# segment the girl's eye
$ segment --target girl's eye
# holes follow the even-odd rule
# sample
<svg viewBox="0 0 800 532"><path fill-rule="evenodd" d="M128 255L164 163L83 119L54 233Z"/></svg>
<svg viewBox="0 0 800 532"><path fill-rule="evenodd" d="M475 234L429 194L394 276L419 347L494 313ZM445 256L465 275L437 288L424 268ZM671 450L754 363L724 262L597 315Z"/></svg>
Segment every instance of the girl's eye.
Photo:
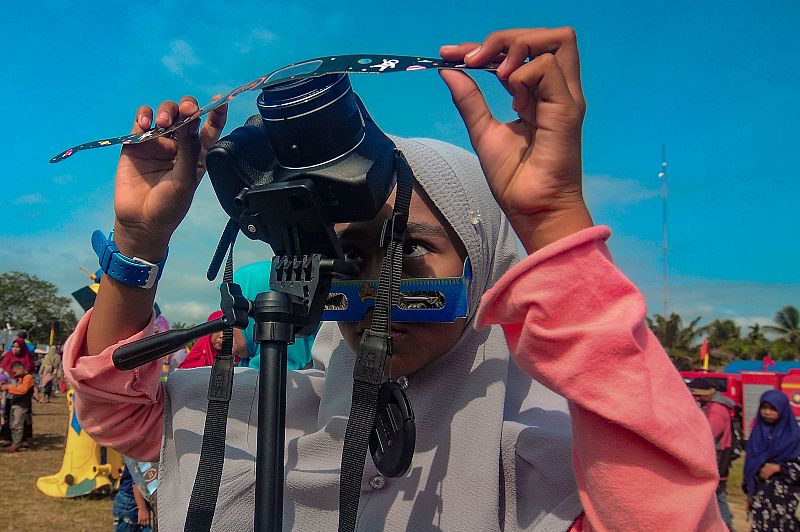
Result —
<svg viewBox="0 0 800 532"><path fill-rule="evenodd" d="M406 241L403 246L403 252L404 258L417 258L425 255L431 251L423 244L419 242L415 241Z"/></svg>
<svg viewBox="0 0 800 532"><path fill-rule="evenodd" d="M343 248L343 252L345 260L351 262L356 262L362 259L361 253L357 249L353 248Z"/></svg>

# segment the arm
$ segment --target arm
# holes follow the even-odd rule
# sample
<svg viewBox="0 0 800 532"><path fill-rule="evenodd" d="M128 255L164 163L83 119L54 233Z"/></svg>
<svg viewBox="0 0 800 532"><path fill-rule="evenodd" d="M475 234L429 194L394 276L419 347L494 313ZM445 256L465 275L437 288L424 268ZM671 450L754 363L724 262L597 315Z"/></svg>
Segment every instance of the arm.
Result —
<svg viewBox="0 0 800 532"><path fill-rule="evenodd" d="M97 356L87 356L86 338L89 322L96 311L91 308L80 321L64 347L65 373L76 389L75 403L82 429L86 430L98 443L141 460L158 461L163 427L163 391L160 380L160 362L156 361L131 371L120 371L113 366L112 355L116 346L147 336L151 331L150 325L132 336L106 348Z"/></svg>
<svg viewBox="0 0 800 532"><path fill-rule="evenodd" d="M160 368L158 361L129 372L121 372L112 367L111 352L120 344L140 338L149 332L156 287L144 289L123 284L104 274L93 309L85 316L65 347L64 370L77 389L76 406L82 424L97 441L138 458L152 461L157 458L163 411L163 392L158 383ZM124 145L120 156L115 183L115 241L122 254L158 263L165 255L169 239L187 212L195 190L205 172L205 152L219 137L225 122L228 106L224 105L209 113L201 130L198 120L175 132L172 138L162 137L145 143ZM199 109L195 98L186 97L179 103L163 102L154 116L152 108L142 106L137 110L132 132L141 133L152 126L167 127L182 117L190 116Z"/></svg>
<svg viewBox="0 0 800 532"><path fill-rule="evenodd" d="M530 375L569 400L573 423L574 466L585 514L583 529L724 530L714 501L718 474L707 421L692 400L679 375L644 322L645 306L642 296L612 263L604 241L609 233L606 228L596 227L579 232L541 250L514 267L484 297L479 315L480 324L501 323L516 361Z"/></svg>
<svg viewBox="0 0 800 532"><path fill-rule="evenodd" d="M717 441L723 436L726 426L730 424L730 416L724 407L715 408L713 407L708 409L707 418L715 441Z"/></svg>
<svg viewBox="0 0 800 532"><path fill-rule="evenodd" d="M26 374L21 381L17 383L12 385L8 385L6 391L13 394L20 395L26 394L29 390L33 388L34 384L34 380L32 375Z"/></svg>
<svg viewBox="0 0 800 532"><path fill-rule="evenodd" d="M138 512L138 520L137 524L140 526L149 526L150 522L150 510L147 503L137 485L133 485L132 489Z"/></svg>
<svg viewBox="0 0 800 532"><path fill-rule="evenodd" d="M573 419L575 469L585 515L574 527L620 530L725 530L714 501L717 473L708 424L694 405L680 377L645 324L645 303L635 287L613 266L603 240L609 235L605 228L595 228L582 196L582 125L586 104L582 91L576 34L572 28L507 30L493 33L482 42L441 47L442 58L480 67L491 60L503 60L496 73L513 98L512 106L519 119L504 124L494 117L476 83L464 72L440 71L463 119L493 194L531 257L516 266L486 295L479 323L502 323L516 360L529 374L569 400Z"/></svg>

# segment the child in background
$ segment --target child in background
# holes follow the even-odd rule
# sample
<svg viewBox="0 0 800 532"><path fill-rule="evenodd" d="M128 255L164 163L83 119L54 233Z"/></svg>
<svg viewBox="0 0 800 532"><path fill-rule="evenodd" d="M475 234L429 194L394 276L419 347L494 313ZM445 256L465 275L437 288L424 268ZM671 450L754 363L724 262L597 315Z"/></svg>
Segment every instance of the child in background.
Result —
<svg viewBox="0 0 800 532"><path fill-rule="evenodd" d="M14 384L3 384L2 388L9 396L8 402L9 408L12 444L2 449L5 452L15 452L19 450L23 442L25 429L25 424L31 411L34 388L34 380L32 375L26 371L24 364L20 361L16 361L11 365L11 369L16 381Z"/></svg>
<svg viewBox="0 0 800 532"><path fill-rule="evenodd" d="M120 487L114 499L113 509L115 532L152 532L151 524L150 507L143 495L135 484L126 463L120 482Z"/></svg>

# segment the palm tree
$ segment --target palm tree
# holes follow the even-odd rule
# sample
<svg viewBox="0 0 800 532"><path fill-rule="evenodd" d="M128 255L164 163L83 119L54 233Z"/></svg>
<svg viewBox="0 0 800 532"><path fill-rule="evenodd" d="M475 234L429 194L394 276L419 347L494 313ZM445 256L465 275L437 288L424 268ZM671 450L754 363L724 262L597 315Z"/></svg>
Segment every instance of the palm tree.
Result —
<svg viewBox="0 0 800 532"><path fill-rule="evenodd" d="M668 319L657 313L651 318L647 318L648 326L664 348L670 358L678 369L691 369L695 361L695 348L693 344L701 332L696 327L701 318L697 318L684 327L681 316L675 313L671 313Z"/></svg>
<svg viewBox="0 0 800 532"><path fill-rule="evenodd" d="M747 336L749 341L754 342L765 340L765 337L763 333L763 328L760 324L756 323L756 324L749 326L750 331Z"/></svg>
<svg viewBox="0 0 800 532"><path fill-rule="evenodd" d="M731 340L739 339L741 334L741 329L730 319L723 320L716 319L707 325L698 330L708 335L710 348L719 348Z"/></svg>
<svg viewBox="0 0 800 532"><path fill-rule="evenodd" d="M773 320L778 326L764 326L764 330L775 333L780 334L783 339L794 345L800 344L800 313L796 307L792 306L787 306L776 313Z"/></svg>

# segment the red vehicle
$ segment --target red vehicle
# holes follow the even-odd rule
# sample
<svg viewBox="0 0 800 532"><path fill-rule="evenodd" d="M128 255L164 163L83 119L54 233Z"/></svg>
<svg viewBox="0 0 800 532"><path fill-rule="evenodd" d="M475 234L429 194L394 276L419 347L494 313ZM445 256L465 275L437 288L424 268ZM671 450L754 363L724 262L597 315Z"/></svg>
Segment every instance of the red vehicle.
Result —
<svg viewBox="0 0 800 532"><path fill-rule="evenodd" d="M793 368L784 373L769 371L743 371L739 373L707 372L700 370L679 372L688 385L692 380L699 378L705 378L726 396L733 400L740 409L742 425L746 438L748 437L758 411L760 397L767 390L776 389L781 391L788 397L796 418L800 421L800 369Z"/></svg>

